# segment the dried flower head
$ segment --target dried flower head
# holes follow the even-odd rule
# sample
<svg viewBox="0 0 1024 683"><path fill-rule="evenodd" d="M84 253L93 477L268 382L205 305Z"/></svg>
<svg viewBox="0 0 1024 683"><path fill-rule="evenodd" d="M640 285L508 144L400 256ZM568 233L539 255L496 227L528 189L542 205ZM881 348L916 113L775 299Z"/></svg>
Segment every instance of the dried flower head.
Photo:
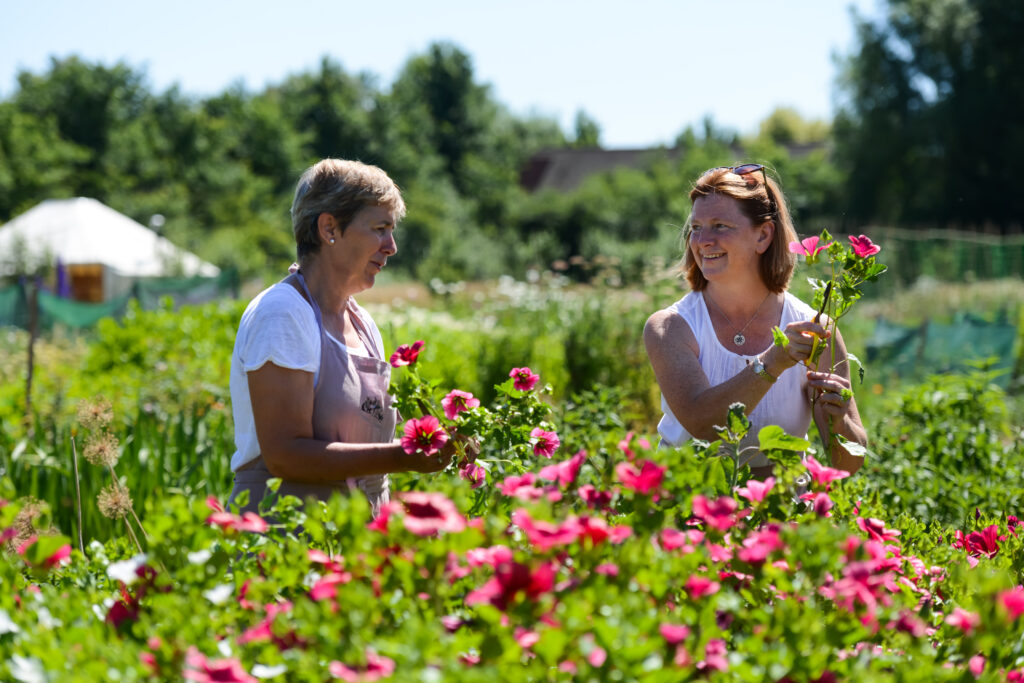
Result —
<svg viewBox="0 0 1024 683"><path fill-rule="evenodd" d="M83 456L89 463L99 466L111 467L116 464L120 456L118 439L111 434L104 432L94 434L87 443L83 451Z"/></svg>
<svg viewBox="0 0 1024 683"><path fill-rule="evenodd" d="M92 430L96 430L106 428L113 419L112 407L109 401L102 397L97 397L90 401L82 400L78 406L77 419L80 424L87 429Z"/></svg>
<svg viewBox="0 0 1024 683"><path fill-rule="evenodd" d="M100 511L104 516L113 519L119 519L124 517L132 510L132 502L127 489L116 483L107 486L101 490L97 498L97 504Z"/></svg>
<svg viewBox="0 0 1024 683"><path fill-rule="evenodd" d="M4 551L12 553L27 540L40 534L43 530L37 528L36 522L47 510L46 504L32 497L24 497L19 500L20 508L12 522L12 527L15 531L15 535L4 545Z"/></svg>

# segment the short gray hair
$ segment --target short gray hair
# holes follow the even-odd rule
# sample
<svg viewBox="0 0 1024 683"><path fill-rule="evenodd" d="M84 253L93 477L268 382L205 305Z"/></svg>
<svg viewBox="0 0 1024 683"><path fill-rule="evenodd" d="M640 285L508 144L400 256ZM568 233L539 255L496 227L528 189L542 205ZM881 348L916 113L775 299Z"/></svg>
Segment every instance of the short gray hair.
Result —
<svg viewBox="0 0 1024 683"><path fill-rule="evenodd" d="M396 222L405 216L406 208L399 189L392 179L380 168L356 161L327 158L316 163L303 173L297 184L291 210L292 225L297 247L297 258L318 252L321 245L316 224L321 213L328 213L336 218L343 232L359 211L370 206L383 206L394 213Z"/></svg>

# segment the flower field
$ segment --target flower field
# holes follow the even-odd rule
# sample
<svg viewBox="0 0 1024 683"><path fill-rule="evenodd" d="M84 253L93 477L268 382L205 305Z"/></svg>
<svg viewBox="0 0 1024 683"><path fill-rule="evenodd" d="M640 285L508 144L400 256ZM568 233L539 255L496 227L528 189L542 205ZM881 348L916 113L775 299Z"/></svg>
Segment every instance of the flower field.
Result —
<svg viewBox="0 0 1024 683"><path fill-rule="evenodd" d="M1024 478L1019 409L985 371L872 392L872 375L856 388L872 441L868 464L853 478L797 453L821 448L769 428L760 432L761 449L779 464L774 479L750 482L735 464L746 423L739 409L724 417L720 443L661 450L651 446L657 396L638 338L645 317L675 294L657 284L642 293L506 282L482 298L471 292L443 293L437 310L370 306L393 350L399 404L435 406L435 414L405 409L407 448L435 448L440 424L482 434L477 457L462 452L456 466L441 475L396 475L393 500L374 522L359 494L309 506L288 498L261 516L239 516L226 506L232 442L226 368L240 303L178 311L133 312L122 324L103 323L89 340L50 339L42 348L34 422L20 423L14 364L0 363L0 529L6 549L0 579L0 680L368 681L373 680L642 680L871 681L1020 680L1024 677ZM852 349L858 348L856 326L843 328ZM77 513L75 466L81 488L82 518ZM16 349L23 340L10 336L3 348Z"/></svg>

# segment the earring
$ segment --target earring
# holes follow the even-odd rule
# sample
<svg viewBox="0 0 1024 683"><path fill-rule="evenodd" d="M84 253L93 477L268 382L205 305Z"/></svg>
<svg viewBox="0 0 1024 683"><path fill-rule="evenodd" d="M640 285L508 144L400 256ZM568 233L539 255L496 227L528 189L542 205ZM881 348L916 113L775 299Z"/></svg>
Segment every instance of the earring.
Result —
<svg viewBox="0 0 1024 683"><path fill-rule="evenodd" d="M335 239L333 238L332 237L329 241L330 244L334 244L335 243Z"/></svg>

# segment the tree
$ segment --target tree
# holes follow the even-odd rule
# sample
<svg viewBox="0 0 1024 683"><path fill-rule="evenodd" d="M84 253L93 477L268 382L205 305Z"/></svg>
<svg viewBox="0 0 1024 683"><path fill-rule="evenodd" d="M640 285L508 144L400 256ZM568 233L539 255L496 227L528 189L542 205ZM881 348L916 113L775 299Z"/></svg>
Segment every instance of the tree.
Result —
<svg viewBox="0 0 1024 683"><path fill-rule="evenodd" d="M600 138L601 130L599 124L584 111L580 109L576 115L574 124L575 134L575 138L573 142L573 147L580 148L593 148L600 147Z"/></svg>
<svg viewBox="0 0 1024 683"><path fill-rule="evenodd" d="M1006 190L1006 170L1014 167L1024 152L1024 45L1024 4L1002 0L888 0L888 16L876 23L854 15L858 47L843 61L839 87L844 100L835 123L837 160L848 176L848 211L857 221L882 220L913 224L976 226L991 223L1005 230L1020 224L1024 211L1024 193Z"/></svg>

